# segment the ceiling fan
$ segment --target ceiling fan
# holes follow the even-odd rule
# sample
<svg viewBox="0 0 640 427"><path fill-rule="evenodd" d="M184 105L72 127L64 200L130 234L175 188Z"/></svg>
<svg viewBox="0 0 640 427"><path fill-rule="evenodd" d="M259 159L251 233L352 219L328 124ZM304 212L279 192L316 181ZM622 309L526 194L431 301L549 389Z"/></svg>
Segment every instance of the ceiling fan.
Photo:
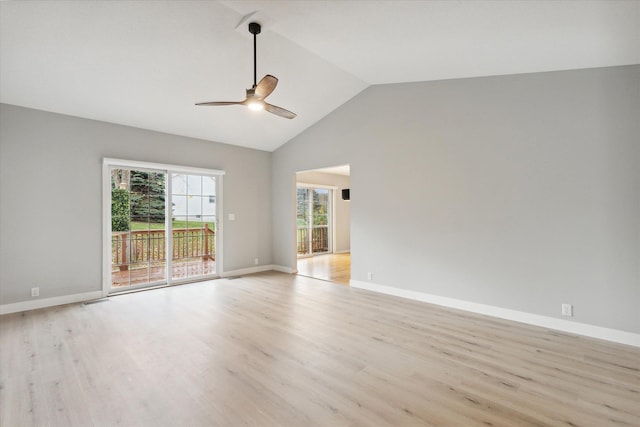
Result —
<svg viewBox="0 0 640 427"><path fill-rule="evenodd" d="M242 101L203 102L194 104L200 106L215 106L238 105L242 105L246 106L250 109L255 111L263 109L278 116L290 119L296 118L296 114L283 108L265 102L265 98L273 92L278 82L277 77L270 75L265 75L256 85L256 79L257 75L256 68L256 37L261 31L261 25L255 22L251 22L248 27L251 34L253 34L254 46L253 52L254 56L254 79L252 88L246 90L246 99Z"/></svg>

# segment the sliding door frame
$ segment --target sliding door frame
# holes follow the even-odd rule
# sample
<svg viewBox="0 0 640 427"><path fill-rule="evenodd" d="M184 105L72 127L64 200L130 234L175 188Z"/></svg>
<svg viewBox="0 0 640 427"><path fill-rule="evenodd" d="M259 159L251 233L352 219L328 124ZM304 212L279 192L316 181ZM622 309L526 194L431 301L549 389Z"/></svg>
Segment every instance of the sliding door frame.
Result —
<svg viewBox="0 0 640 427"><path fill-rule="evenodd" d="M112 292L111 283L112 279L111 275L112 265L111 253L112 249L111 224L111 168L154 170L167 174L165 192L167 196L165 208L165 231L167 240L166 249L166 285L178 284L193 281L189 279L172 279L172 261L170 252L172 247L171 218L171 207L169 203L171 196L171 177L173 173L212 176L216 176L216 221L215 248L216 270L215 274L204 276L204 280L223 276L223 220L223 181L224 171L218 170L177 165L156 163L110 158L104 157L103 161L102 178L102 218L103 233L102 256L103 260L102 283L102 293L104 297Z"/></svg>

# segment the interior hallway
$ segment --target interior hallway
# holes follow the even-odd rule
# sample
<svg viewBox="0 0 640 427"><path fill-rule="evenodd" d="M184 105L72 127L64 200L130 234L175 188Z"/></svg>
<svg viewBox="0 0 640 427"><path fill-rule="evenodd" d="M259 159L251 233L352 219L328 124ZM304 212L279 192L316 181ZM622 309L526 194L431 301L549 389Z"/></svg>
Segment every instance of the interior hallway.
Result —
<svg viewBox="0 0 640 427"><path fill-rule="evenodd" d="M298 274L301 275L329 281L345 285L349 285L350 277L350 253L342 254L328 254L305 258L299 258L297 264Z"/></svg>

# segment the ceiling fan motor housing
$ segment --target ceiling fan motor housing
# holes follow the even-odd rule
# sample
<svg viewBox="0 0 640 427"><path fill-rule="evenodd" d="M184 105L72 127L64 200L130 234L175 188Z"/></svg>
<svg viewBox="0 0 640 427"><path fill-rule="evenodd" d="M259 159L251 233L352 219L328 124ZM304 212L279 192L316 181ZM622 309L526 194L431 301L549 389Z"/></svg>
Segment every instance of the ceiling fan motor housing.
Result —
<svg viewBox="0 0 640 427"><path fill-rule="evenodd" d="M250 22L248 28L250 33L254 35L260 34L261 32L261 25L255 22Z"/></svg>

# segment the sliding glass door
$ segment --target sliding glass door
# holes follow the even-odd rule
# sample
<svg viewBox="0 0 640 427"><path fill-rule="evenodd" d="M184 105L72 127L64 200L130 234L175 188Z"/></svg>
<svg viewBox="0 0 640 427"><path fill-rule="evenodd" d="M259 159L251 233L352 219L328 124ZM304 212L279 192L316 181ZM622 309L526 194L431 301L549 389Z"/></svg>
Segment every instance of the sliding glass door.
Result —
<svg viewBox="0 0 640 427"><path fill-rule="evenodd" d="M111 173L111 203L112 209L111 226L112 288L124 289L133 286L145 286L166 283L166 214L166 202L165 191L167 174L159 171L119 168L112 168Z"/></svg>
<svg viewBox="0 0 640 427"><path fill-rule="evenodd" d="M331 214L333 194L333 190L321 188L297 187L297 248L298 256L309 256L319 254L329 253L332 251L331 244Z"/></svg>
<svg viewBox="0 0 640 427"><path fill-rule="evenodd" d="M193 175L173 173L171 176L172 188L171 192L172 212L173 243L171 248L173 252L172 263L172 279L181 279L213 274L216 272L215 255L216 205L216 176Z"/></svg>
<svg viewBox="0 0 640 427"><path fill-rule="evenodd" d="M168 169L149 168L135 167L126 167L126 161L105 160L105 189L108 189L110 212L105 209L105 234L110 244L105 290L111 292L194 280L214 276L219 273L216 262L220 259L216 249L220 235L217 225L217 217L220 201L218 193L221 184L222 172L216 171L210 174L202 173L209 170L189 170L185 172Z"/></svg>

